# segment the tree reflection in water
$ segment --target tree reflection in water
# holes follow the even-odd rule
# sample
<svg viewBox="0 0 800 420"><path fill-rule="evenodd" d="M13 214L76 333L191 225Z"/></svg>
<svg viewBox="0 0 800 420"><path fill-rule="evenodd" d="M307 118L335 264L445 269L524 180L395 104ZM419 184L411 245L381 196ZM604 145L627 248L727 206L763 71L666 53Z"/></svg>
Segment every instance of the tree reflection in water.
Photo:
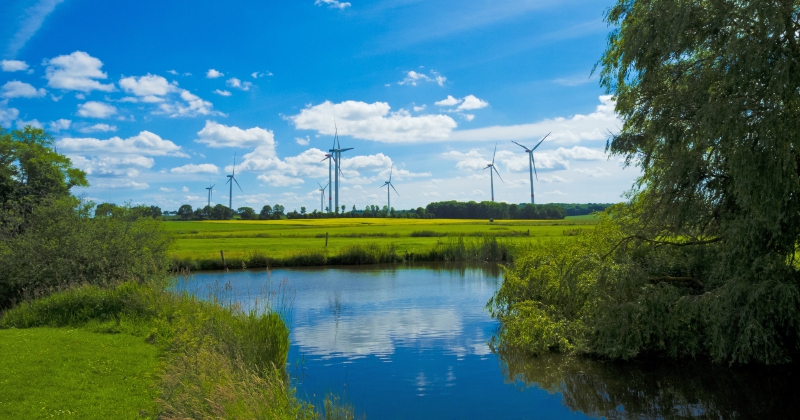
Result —
<svg viewBox="0 0 800 420"><path fill-rule="evenodd" d="M642 418L708 418L731 419L770 418L798 418L795 402L800 400L800 371L795 367L738 367L716 366L698 361L684 361L612 362L559 355L548 355L535 358L501 353L499 359L506 381L524 387L536 386L554 393L562 393L564 404L571 409L590 415L613 419Z"/></svg>

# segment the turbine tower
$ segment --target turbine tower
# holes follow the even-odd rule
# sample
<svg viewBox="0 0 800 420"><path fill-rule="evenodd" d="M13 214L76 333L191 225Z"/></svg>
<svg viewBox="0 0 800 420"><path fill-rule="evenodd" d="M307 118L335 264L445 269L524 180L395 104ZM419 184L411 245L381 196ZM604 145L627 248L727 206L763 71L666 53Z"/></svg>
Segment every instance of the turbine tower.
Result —
<svg viewBox="0 0 800 420"><path fill-rule="evenodd" d="M329 203L328 210L329 214L332 210L332 202L331 204L332 196L332 190L331 192L332 184L332 167L333 155L329 153L325 154L325 158L321 161L329 160L329 180L328 184L327 182Z"/></svg>
<svg viewBox="0 0 800 420"><path fill-rule="evenodd" d="M215 184L208 187L204 188L208 190L208 205L210 208L210 203L212 195L212 191L215 185Z"/></svg>
<svg viewBox="0 0 800 420"><path fill-rule="evenodd" d="M341 173L342 173L340 165L341 161L341 153L346 151L353 150L353 148L348 148L342 149L338 137L338 129L335 124L334 148L330 149L329 152L331 153L335 163L335 177L334 181L335 197L335 205L334 209L338 214L339 208L339 178Z"/></svg>
<svg viewBox="0 0 800 420"><path fill-rule="evenodd" d="M533 185L534 173L538 182L538 174L536 174L535 162L533 153L551 133L549 133L545 136L544 136L536 146L530 149L514 141L511 141L526 150L524 151L529 154L529 170L530 174L531 196L531 204L535 204L534 191L534 183Z"/></svg>
<svg viewBox="0 0 800 420"><path fill-rule="evenodd" d="M236 184L240 189L240 191L243 191L241 187L235 177L235 154L234 157L234 162L231 175L227 175L228 180L229 181L225 182L230 184L229 199L229 208L232 212L233 211L232 204L232 188L234 181Z"/></svg>
<svg viewBox="0 0 800 420"><path fill-rule="evenodd" d="M320 203L321 207L320 211L323 212L324 212L324 204L325 188L329 185L323 186L318 182L317 182L319 187L320 187L318 191L321 193L321 201Z"/></svg>
<svg viewBox="0 0 800 420"><path fill-rule="evenodd" d="M396 193L399 197L399 194L391 182L393 165L390 169L390 176L389 181L386 181L382 187L387 187L387 218L390 211L391 213L390 196L390 191L389 187L391 187L391 189L395 190Z"/></svg>
<svg viewBox="0 0 800 420"><path fill-rule="evenodd" d="M486 169L490 169L491 192L491 199L493 203L494 201L493 182L493 171L497 173L502 183L502 178L496 168L495 165L496 145L494 150L492 162L485 167L484 170Z"/></svg>

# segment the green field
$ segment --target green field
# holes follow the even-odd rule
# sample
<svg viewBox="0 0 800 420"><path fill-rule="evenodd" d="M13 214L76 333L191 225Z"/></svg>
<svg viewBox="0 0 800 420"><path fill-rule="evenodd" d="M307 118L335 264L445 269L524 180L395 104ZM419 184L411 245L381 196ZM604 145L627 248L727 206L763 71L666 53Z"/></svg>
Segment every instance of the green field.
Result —
<svg viewBox="0 0 800 420"><path fill-rule="evenodd" d="M157 390L154 385L158 365L157 350L155 346L145 343L144 339L125 334L103 334L69 328L31 328L27 329L0 329L0 417L7 419L29 419L59 417L89 419L134 419L155 416Z"/></svg>
<svg viewBox="0 0 800 420"><path fill-rule="evenodd" d="M589 228L595 223L595 215L567 217L563 220L500 220L492 222L487 220L355 218L327 219L196 221L165 221L165 227L176 239L172 252L174 258L219 259L221 249L227 258L243 258L255 251L260 251L273 258L284 258L303 252L319 252L334 254L351 245L386 246L393 244L398 253L416 253L430 250L438 244L460 236L473 237L496 237L513 244L528 243L546 238L555 239L568 238L576 229ZM324 246L326 233L328 237L328 247Z"/></svg>

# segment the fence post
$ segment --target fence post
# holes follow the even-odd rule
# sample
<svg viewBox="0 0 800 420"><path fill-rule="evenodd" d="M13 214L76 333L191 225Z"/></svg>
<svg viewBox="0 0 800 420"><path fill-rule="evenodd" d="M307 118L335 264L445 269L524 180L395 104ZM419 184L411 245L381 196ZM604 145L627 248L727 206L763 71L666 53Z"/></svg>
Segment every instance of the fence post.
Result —
<svg viewBox="0 0 800 420"><path fill-rule="evenodd" d="M325 247L329 246L328 245L328 232L326 232L325 239Z"/></svg>

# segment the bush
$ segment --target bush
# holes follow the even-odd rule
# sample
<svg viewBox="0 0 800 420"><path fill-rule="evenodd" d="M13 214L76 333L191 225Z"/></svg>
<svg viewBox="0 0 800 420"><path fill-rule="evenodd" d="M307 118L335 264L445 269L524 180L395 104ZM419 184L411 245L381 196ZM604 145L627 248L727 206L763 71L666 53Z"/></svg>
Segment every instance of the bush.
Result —
<svg viewBox="0 0 800 420"><path fill-rule="evenodd" d="M126 281L143 282L147 279L163 274L169 267L167 252L171 239L164 230L160 221L145 217L130 209L119 208L109 217L90 218L91 206L78 204L75 199L67 198L52 201L47 205L36 206L25 219L26 228L19 233L4 231L0 237L0 266L4 267L0 275L0 310L28 298L39 296L77 284L91 284L100 285Z"/></svg>

